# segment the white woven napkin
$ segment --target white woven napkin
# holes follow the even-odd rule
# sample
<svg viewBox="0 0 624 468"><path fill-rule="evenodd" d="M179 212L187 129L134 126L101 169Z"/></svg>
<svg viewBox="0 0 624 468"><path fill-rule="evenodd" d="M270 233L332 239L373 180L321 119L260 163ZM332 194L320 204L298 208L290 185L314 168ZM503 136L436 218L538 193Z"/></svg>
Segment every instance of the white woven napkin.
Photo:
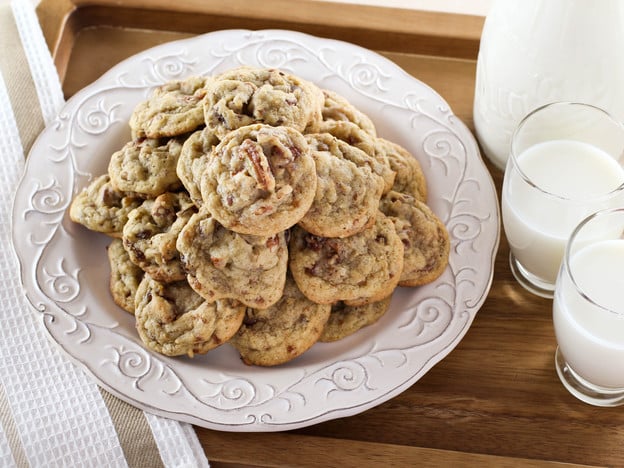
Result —
<svg viewBox="0 0 624 468"><path fill-rule="evenodd" d="M18 263L11 245L11 216L13 195L24 167L24 159L35 137L55 116L64 103L59 80L39 26L32 2L20 0L0 0L0 155L0 287L3 297L0 313L0 467L19 466L128 466L205 467L209 466L192 426L145 413L119 400L99 387L64 357L48 339L36 315L25 297L18 275Z"/></svg>

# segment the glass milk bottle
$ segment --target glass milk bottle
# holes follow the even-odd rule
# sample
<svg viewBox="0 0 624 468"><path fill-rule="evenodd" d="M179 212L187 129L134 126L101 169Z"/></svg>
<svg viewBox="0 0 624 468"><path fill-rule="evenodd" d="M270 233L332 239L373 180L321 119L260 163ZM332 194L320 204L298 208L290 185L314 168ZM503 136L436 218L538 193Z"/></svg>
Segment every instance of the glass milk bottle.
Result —
<svg viewBox="0 0 624 468"><path fill-rule="evenodd" d="M620 121L624 121L624 0L493 0L483 29L477 65L475 97L473 113L477 137L486 156L500 169L504 169L508 157L511 135L521 119L538 106L555 101L585 102L603 108Z"/></svg>

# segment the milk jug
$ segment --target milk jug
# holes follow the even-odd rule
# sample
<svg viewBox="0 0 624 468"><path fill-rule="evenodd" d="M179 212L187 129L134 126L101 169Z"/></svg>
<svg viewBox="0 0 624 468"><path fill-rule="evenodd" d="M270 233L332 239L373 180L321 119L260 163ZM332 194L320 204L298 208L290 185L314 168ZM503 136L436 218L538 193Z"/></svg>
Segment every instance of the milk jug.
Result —
<svg viewBox="0 0 624 468"><path fill-rule="evenodd" d="M473 115L477 137L486 156L500 169L504 169L508 156L511 135L522 118L535 108L552 101L570 101L590 103L601 107L614 115L617 120L624 121L624 0L494 0L484 24L478 57Z"/></svg>

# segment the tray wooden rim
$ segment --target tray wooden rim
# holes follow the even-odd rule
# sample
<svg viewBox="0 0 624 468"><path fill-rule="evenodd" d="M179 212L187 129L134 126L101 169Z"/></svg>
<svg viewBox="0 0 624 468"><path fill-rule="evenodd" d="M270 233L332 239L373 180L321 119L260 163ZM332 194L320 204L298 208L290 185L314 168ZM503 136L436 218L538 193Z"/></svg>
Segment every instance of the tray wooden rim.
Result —
<svg viewBox="0 0 624 468"><path fill-rule="evenodd" d="M262 2L249 2L245 0L229 0L226 5L220 0L180 0L173 2L166 0L125 0L122 4L116 0L42 0L36 9L43 33L60 77L63 82L76 35L84 28L105 26L161 30L165 14L169 23L166 30L200 34L218 29L242 28L249 29L291 29L314 34L324 31L331 39L333 30L335 38L347 36L350 41L368 48L403 53L412 53L468 59L476 59L484 18L480 16L325 1L321 0L297 0L297 8L293 13L291 0L272 0L272 9L263 8ZM209 25L222 23L225 28L214 28Z"/></svg>

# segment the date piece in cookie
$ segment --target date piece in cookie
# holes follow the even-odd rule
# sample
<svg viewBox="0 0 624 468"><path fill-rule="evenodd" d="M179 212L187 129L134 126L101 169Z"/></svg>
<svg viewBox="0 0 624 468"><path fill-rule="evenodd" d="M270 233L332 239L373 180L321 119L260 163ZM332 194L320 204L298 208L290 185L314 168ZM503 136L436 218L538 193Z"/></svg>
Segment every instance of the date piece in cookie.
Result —
<svg viewBox="0 0 624 468"><path fill-rule="evenodd" d="M368 163L374 173L382 177L384 181L384 193L390 191L394 182L395 174L391 167L384 151L377 146L377 139L368 134L354 123L347 121L339 121L330 120L321 122L319 133L328 133L345 142L363 151L370 156Z"/></svg>
<svg viewBox="0 0 624 468"><path fill-rule="evenodd" d="M307 212L315 197L317 180L315 163L305 137L298 131L288 127L274 127L258 124L241 128L228 134L215 148L201 180L201 192L204 205L221 224L238 233L262 236L270 236L287 229L298 222Z"/></svg>
<svg viewBox="0 0 624 468"><path fill-rule="evenodd" d="M207 126L212 129L219 138L224 138L227 133L243 126L259 123L274 126L285 126L292 127L302 132L308 127L316 128L321 119L322 94L316 86L298 77L276 69L247 67L243 66L225 72L215 77L214 81L208 86L207 95L204 104L204 118Z"/></svg>
<svg viewBox="0 0 624 468"><path fill-rule="evenodd" d="M176 173L176 169L182 146L181 140L175 139L170 139L166 141L153 139L145 139L128 142L118 151L112 155L108 167L111 183L117 190L135 193L145 197L154 197L168 191L178 190L182 185Z"/></svg>
<svg viewBox="0 0 624 468"><path fill-rule="evenodd" d="M174 80L166 83L155 89L150 97L136 106L130 118L129 124L132 131L133 138L157 138L178 136L195 130L204 124L203 107L203 100L206 94L206 85L211 79L199 76L193 76L182 80Z"/></svg>
<svg viewBox="0 0 624 468"><path fill-rule="evenodd" d="M248 308L239 332L229 341L239 351L242 361L249 365L273 366L285 363L299 356L309 349L319 339L330 313L331 306L314 303L305 297L298 288L292 278L288 277L282 298L272 307L264 309L258 309Z"/></svg>
<svg viewBox="0 0 624 468"><path fill-rule="evenodd" d="M112 237L121 238L123 228L128 218L128 214L142 203L143 199L131 194L116 190L111 184L109 176L105 174L96 178L73 199L69 211L70 219L75 222L84 226L90 230L106 234Z"/></svg>
<svg viewBox="0 0 624 468"><path fill-rule="evenodd" d="M450 248L450 241L448 231L442 222L426 204L408 195L392 191L383 197L380 204L380 209L391 219L404 246L404 266L399 286L418 286L432 282L442 274L448 263Z"/></svg>
<svg viewBox="0 0 624 468"><path fill-rule="evenodd" d="M358 109L345 98L334 91L323 89L324 104L322 110L322 121L345 121L353 123L368 134L373 137L377 136L375 125L369 117Z"/></svg>
<svg viewBox="0 0 624 468"><path fill-rule="evenodd" d="M360 306L351 306L347 305L343 302L334 303L331 307L331 313L319 341L324 342L331 342L340 340L349 336L361 329L374 323L386 313L389 308L392 296L391 295L386 298L376 302Z"/></svg>
<svg viewBox="0 0 624 468"><path fill-rule="evenodd" d="M282 294L286 276L288 253L285 232L266 237L238 234L225 228L216 221L207 210L201 209L197 214L193 215L180 234L177 241L177 249L181 254L188 281L195 290L208 301L226 298L235 299L251 307L266 308L278 301Z"/></svg>
<svg viewBox="0 0 624 468"><path fill-rule="evenodd" d="M245 314L245 307L235 301L226 300L209 303L202 298L184 281L169 283L162 283L146 275L140 284L136 296L135 309L136 327L142 341L148 348L164 355L171 356L203 354L228 341L239 329Z"/></svg>
<svg viewBox="0 0 624 468"><path fill-rule="evenodd" d="M129 214L127 222L123 230L123 244L132 262L139 266L157 280L167 282L183 280L185 275L176 246L177 237L182 229L196 209L186 192L172 193L167 192L154 199L149 199Z"/></svg>
<svg viewBox="0 0 624 468"><path fill-rule="evenodd" d="M377 138L376 142L379 149L384 152L390 164L390 166L396 174L392 190L398 192L408 194L421 201L426 203L427 197L427 182L421 166L419 162L409 151L398 144L382 138Z"/></svg>
<svg viewBox="0 0 624 468"><path fill-rule="evenodd" d="M327 133L306 135L316 165L317 179L316 196L310 208L299 223L307 232L324 237L345 237L355 234L373 223L377 214L379 202L384 186L383 178L372 172L366 161L371 158L356 147L351 146Z"/></svg>
<svg viewBox="0 0 624 468"><path fill-rule="evenodd" d="M205 170L208 161L212 154L212 150L220 141L213 132L207 128L193 133L183 144L176 168L177 175L193 201L198 208L202 205L200 186L201 176Z"/></svg>
<svg viewBox="0 0 624 468"><path fill-rule="evenodd" d="M107 248L107 252L110 268L110 274L109 287L114 302L120 307L129 313L134 314L135 308L134 302L137 289L144 275L143 270L131 261L128 254L124 248L123 243L121 239L114 239Z"/></svg>
<svg viewBox="0 0 624 468"><path fill-rule="evenodd" d="M326 238L313 235L299 227L293 228L291 232L289 265L293 276L302 292L312 301L325 304L331 304L338 301L344 301L349 305L359 305L379 301L392 293L400 278L403 265L403 246L391 220L378 211L375 222L371 227L346 238Z"/></svg>

